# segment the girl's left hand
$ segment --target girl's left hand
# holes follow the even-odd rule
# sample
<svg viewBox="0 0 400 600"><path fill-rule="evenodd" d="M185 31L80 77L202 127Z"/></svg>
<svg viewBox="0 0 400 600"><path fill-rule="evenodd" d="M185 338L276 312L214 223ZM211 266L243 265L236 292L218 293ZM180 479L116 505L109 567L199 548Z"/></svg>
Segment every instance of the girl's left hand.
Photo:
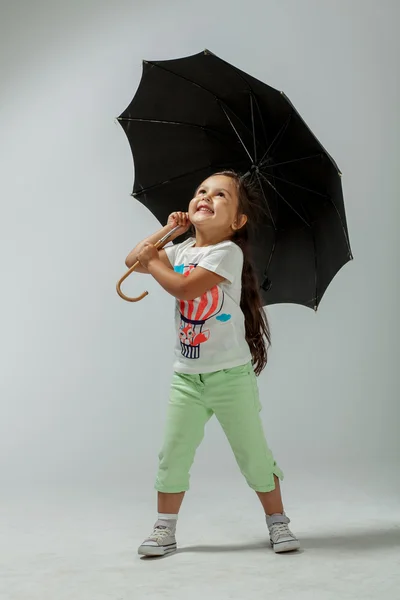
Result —
<svg viewBox="0 0 400 600"><path fill-rule="evenodd" d="M150 262L155 259L159 259L159 255L158 251L153 244L146 242L141 250L138 255L137 258L141 265L145 268L147 268Z"/></svg>

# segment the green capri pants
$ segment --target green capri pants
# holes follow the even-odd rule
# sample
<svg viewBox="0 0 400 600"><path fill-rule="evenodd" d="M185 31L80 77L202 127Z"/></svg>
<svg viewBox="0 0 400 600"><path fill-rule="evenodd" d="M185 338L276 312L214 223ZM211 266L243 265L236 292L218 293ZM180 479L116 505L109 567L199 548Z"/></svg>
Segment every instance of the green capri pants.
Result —
<svg viewBox="0 0 400 600"><path fill-rule="evenodd" d="M215 414L223 429L234 453L237 463L249 486L257 492L268 492L275 489L274 475L283 480L283 474L277 465L266 441L260 416L261 405L259 399L257 381L251 363L237 367L205 374L192 374L174 373L167 414L166 430L163 447L159 455L159 467L155 486L156 490L166 493L177 493L189 490L190 471L197 450L203 438L206 423Z"/></svg>

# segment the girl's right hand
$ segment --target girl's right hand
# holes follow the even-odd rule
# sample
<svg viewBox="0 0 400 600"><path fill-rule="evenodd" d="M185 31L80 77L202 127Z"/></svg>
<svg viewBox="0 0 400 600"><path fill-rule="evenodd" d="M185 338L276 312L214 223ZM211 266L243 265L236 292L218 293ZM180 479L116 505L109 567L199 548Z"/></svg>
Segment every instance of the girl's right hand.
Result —
<svg viewBox="0 0 400 600"><path fill-rule="evenodd" d="M188 212L174 212L169 216L167 224L173 228L178 226L181 228L175 232L174 236L178 237L182 235L188 231L191 225L189 218Z"/></svg>

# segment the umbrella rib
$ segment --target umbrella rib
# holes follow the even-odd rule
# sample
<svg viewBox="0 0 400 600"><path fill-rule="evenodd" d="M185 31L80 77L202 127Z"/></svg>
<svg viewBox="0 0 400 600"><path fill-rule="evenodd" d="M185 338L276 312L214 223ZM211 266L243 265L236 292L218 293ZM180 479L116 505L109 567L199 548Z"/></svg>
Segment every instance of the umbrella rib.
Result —
<svg viewBox="0 0 400 600"><path fill-rule="evenodd" d="M301 220L309 227L311 227L310 223L307 222L307 221L284 197L277 189L267 178L264 174L260 172L260 173L263 178L267 183L278 195Z"/></svg>
<svg viewBox="0 0 400 600"><path fill-rule="evenodd" d="M313 227L310 227L310 230L313 244L314 260L314 275L315 295L313 299L314 304L313 306L315 313L318 308L318 283L319 285L318 276L318 257L316 239L315 235L315 231ZM304 208L302 201L301 205L308 218L307 212Z"/></svg>
<svg viewBox="0 0 400 600"><path fill-rule="evenodd" d="M185 172L185 173L158 183L139 190L132 193L133 197L139 196L147 192L158 188L168 183L176 181L180 179L197 173L203 171L208 168L212 168L212 164L208 164L203 166L202 167L189 172ZM226 164L221 164L219 165L215 165L215 169L226 167ZM234 165L242 163L242 161L237 161L239 162L229 163Z"/></svg>
<svg viewBox="0 0 400 600"><path fill-rule="evenodd" d="M222 105L226 106L227 109L228 107L232 114L237 120L247 131L251 136L252 134L252 133L248 126L247 126L233 110L231 107L230 107L220 99L216 97L217 102L220 108L222 108Z"/></svg>
<svg viewBox="0 0 400 600"><path fill-rule="evenodd" d="M184 76L164 67L157 63L149 61L145 61L146 63L158 68L183 80L205 91L210 94L216 99L217 99L217 97L212 91L200 84L191 80Z"/></svg>
<svg viewBox="0 0 400 600"><path fill-rule="evenodd" d="M318 308L318 257L316 243L315 234L313 228L311 228L311 232L313 241L314 256L315 274L315 292L314 311L316 312Z"/></svg>
<svg viewBox="0 0 400 600"><path fill-rule="evenodd" d="M327 194L323 194L314 190L311 189L295 183L286 179L284 179L280 177L275 174L273 174L274 179L275 179L301 189L308 192L318 195L326 199L330 198Z"/></svg>
<svg viewBox="0 0 400 600"><path fill-rule="evenodd" d="M222 102L220 98L214 93L209 89L198 83L193 81L186 77L171 70L161 66L159 64L149 61L145 61L146 63L158 68L187 82L188 83L193 85L199 88L213 96L213 98L217 101L218 105L222 108ZM237 114L230 108L229 108L232 113L235 117L247 130L251 135L251 132L248 127L244 124Z"/></svg>
<svg viewBox="0 0 400 600"><path fill-rule="evenodd" d="M336 205L332 198L328 195L319 194L323 197L330 201L334 208L337 215L339 219L348 249L350 258L352 258L351 248L346 228L343 223L343 220L339 210ZM271 167L276 167L284 165L290 164L301 161L324 156L324 155L320 153L318 154L312 155L305 157L279 163L268 165L264 165L264 168ZM290 184L294 186L301 187L293 183L286 180L281 179L282 181ZM301 188L314 194L318 194L318 192L305 188ZM266 181L271 185L268 180L260 170L261 174ZM285 200L282 195L282 199L296 212L286 200ZM275 175L274 176L276 179L280 179L280 178ZM302 218L300 214L300 218Z"/></svg>
<svg viewBox="0 0 400 600"><path fill-rule="evenodd" d="M237 74L247 86L250 92L252 99L254 99L257 107L262 125L262 129L263 131L266 144L268 143L266 131L261 109L260 108L257 98L252 87L244 75L249 76L245 74L236 67L207 50L206 53L211 55L221 62L227 66ZM293 109L297 112L295 108L291 103L287 97L283 94L285 99ZM265 158L275 141L274 139L271 144L263 158ZM288 125L293 113L290 113L286 126Z"/></svg>
<svg viewBox="0 0 400 600"><path fill-rule="evenodd" d="M200 129L228 137L230 139L232 139L231 135L227 134L226 132L222 132L208 127L196 124L176 121L171 121L154 119L136 118L118 117L117 121L141 122L145 122L162 124L179 125Z"/></svg>
<svg viewBox="0 0 400 600"><path fill-rule="evenodd" d="M321 153L317 153L319 154L315 154L304 157L302 157L278 163L272 163L269 165L264 164L263 167L264 168L276 167L285 165L289 164L293 164L293 163L320 157L325 156Z"/></svg>
<svg viewBox="0 0 400 600"><path fill-rule="evenodd" d="M253 95L254 94L250 93L250 98L251 116L253 133L254 153L254 161L256 164L257 160L257 148L255 132L254 110L253 101Z"/></svg>
<svg viewBox="0 0 400 600"><path fill-rule="evenodd" d="M264 134L265 143L267 146L268 142L268 138L266 133L264 120L262 114L262 112L259 105L257 97L252 93L252 97L255 102L258 112L261 122L263 134Z"/></svg>
<svg viewBox="0 0 400 600"><path fill-rule="evenodd" d="M326 156L333 165L339 174L341 175L341 172L338 166L335 161L329 154L307 125L288 97L286 95L283 91L281 93L285 100L306 128L311 135L312 135L315 140L321 147Z"/></svg>
<svg viewBox="0 0 400 600"><path fill-rule="evenodd" d="M268 209L269 214L274 228L276 232L276 230L277 228L274 220L272 214L269 204L268 200L264 191L261 180L260 181L260 176L258 172L256 172L258 181L259 181L259 185L261 190Z"/></svg>
<svg viewBox="0 0 400 600"><path fill-rule="evenodd" d="M254 93L253 89L248 80L246 79L245 74L236 67L208 50L207 49L206 53L212 56L217 60L225 65L230 69L243 81L247 88L250 93L251 100L255 99L262 123L264 135L266 139L264 124L257 100ZM246 129L250 133L251 133L249 129L233 111L232 112L235 116ZM253 122L253 139L255 140L254 122ZM256 156L256 148L255 150L255 158ZM251 119L253 120L253 114ZM252 110L253 112L253 105Z"/></svg>
<svg viewBox="0 0 400 600"><path fill-rule="evenodd" d="M340 222L342 228L349 254L350 259L353 259L352 251L351 250L350 243L346 229L343 223L342 217L335 203L331 197L327 197L333 206L336 212Z"/></svg>
<svg viewBox="0 0 400 600"><path fill-rule="evenodd" d="M246 78L247 74L245 74L236 67L218 56L207 50L207 54L209 54L224 64L236 73L236 75L242 79L249 91L251 96L252 100L256 100L255 101L259 114L262 125L262 128L266 144L267 144L267 135L265 130L265 126L261 110L260 109L258 101L253 89L250 83ZM250 132L247 126L241 121L240 121L246 128ZM255 140L254 130L253 126L253 137ZM236 114L236 118L238 118Z"/></svg>
<svg viewBox="0 0 400 600"><path fill-rule="evenodd" d="M216 59L224 64L236 73L236 74L245 84L250 91L253 92L252 88L250 84L246 79L244 76L243 72L242 72L236 67L218 56L207 50L207 54L208 54L212 56Z"/></svg>
<svg viewBox="0 0 400 600"><path fill-rule="evenodd" d="M292 115L292 113L290 113L287 120L285 122L272 141L260 161L260 165L262 165L269 154L271 149L275 143L278 138L285 132L290 122Z"/></svg>
<svg viewBox="0 0 400 600"><path fill-rule="evenodd" d="M243 141L234 125L227 112L223 103L219 100L218 99L218 103L221 107L224 113L235 133L243 147L251 161L253 165L254 164L254 160Z"/></svg>

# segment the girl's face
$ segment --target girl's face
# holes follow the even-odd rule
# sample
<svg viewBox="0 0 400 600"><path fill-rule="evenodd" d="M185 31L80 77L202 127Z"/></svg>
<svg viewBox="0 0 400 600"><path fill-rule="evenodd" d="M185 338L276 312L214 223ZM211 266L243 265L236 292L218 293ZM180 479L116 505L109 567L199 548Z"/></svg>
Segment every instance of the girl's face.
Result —
<svg viewBox="0 0 400 600"><path fill-rule="evenodd" d="M233 178L222 175L214 175L203 182L199 187L189 205L189 218L192 224L197 228L212 231L222 236L231 235L233 231L242 226L241 222L244 216L238 218L238 197L236 183Z"/></svg>

